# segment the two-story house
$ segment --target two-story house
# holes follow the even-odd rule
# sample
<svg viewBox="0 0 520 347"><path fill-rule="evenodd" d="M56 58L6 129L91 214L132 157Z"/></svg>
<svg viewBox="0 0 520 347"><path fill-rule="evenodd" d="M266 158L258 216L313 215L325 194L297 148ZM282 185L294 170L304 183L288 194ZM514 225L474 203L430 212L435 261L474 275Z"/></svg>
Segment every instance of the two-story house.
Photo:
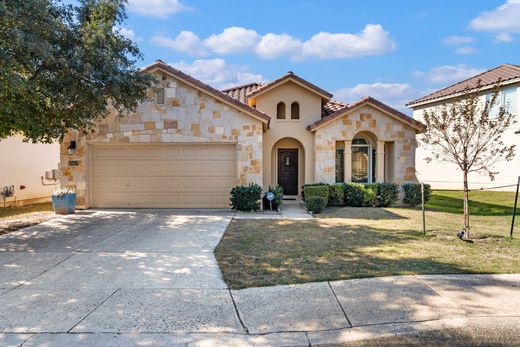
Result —
<svg viewBox="0 0 520 347"><path fill-rule="evenodd" d="M128 116L121 117L112 112L108 117L99 121L93 133L85 134L71 131L61 145L61 186L74 186L78 194L78 205L84 207L229 207L229 190L236 185L254 183L266 188L270 185L282 185L286 196L298 196L302 184L318 182L392 182L401 183L415 181L415 137L423 128L422 124L369 96L347 105L333 100L331 94L291 72L269 83L254 83L220 91L209 86L175 69L160 60L142 70L157 76L161 85L149 91L149 100L142 102L136 111Z"/></svg>
<svg viewBox="0 0 520 347"><path fill-rule="evenodd" d="M434 110L440 106L445 105L456 96L460 95L466 89L473 90L480 85L480 97L483 103L491 98L496 85L499 84L500 92L497 102L491 111L491 115L499 111L499 107L504 107L519 120L518 115L520 101L520 65L504 64L424 96L406 104L413 109L413 119L421 120L426 110ZM429 183L436 189L462 189L462 173L456 165L440 161L426 162L425 158L430 156L430 148L419 146L416 152L416 165L419 180ZM492 170L499 172L492 182L489 177L476 173L469 173L469 188L481 188L512 185L516 184L520 173L520 155L517 154L512 161L504 161L497 163ZM517 123L503 134L502 138L504 143L509 145L518 144L520 139ZM504 188L504 190L512 190L517 189L513 186Z"/></svg>

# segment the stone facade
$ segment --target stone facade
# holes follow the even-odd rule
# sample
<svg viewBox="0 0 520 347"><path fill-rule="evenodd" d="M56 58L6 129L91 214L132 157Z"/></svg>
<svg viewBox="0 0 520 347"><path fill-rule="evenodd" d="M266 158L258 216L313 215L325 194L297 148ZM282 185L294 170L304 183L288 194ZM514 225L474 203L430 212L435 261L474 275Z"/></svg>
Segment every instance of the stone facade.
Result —
<svg viewBox="0 0 520 347"><path fill-rule="evenodd" d="M263 126L262 122L231 106L175 78L169 76L161 82L165 89L165 104L155 104L153 90L149 93L150 100L142 103L136 111L130 115L121 117L113 112L106 118L98 122L96 132L86 135L71 131L61 144L61 186L74 186L78 194L77 202L79 207L88 207L87 196L89 151L87 146L91 143L199 143L203 142L220 143L235 143L237 152L237 184L256 183L262 185L262 142ZM76 140L76 151L72 156L67 153L69 142Z"/></svg>
<svg viewBox="0 0 520 347"><path fill-rule="evenodd" d="M369 134L373 141L373 146L378 150L378 166L384 166L384 144L393 143L393 153L386 153L392 156L394 172L392 181L399 184L405 182L416 182L415 165L416 133L414 129L368 105L366 105L315 130L314 148L315 152L315 182L322 182L331 183L335 182L335 150L337 141L350 141L359 133ZM383 181L385 176L378 174L378 181Z"/></svg>

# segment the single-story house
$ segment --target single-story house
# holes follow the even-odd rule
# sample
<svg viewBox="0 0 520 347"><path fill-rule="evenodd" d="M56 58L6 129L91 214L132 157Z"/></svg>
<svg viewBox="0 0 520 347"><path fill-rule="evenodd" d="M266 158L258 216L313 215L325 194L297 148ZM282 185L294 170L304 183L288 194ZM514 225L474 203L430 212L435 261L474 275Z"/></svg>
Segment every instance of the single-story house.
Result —
<svg viewBox="0 0 520 347"><path fill-rule="evenodd" d="M149 90L149 100L144 101L132 115L123 117L111 112L108 117L99 121L95 132L86 135L72 130L61 144L61 185L76 187L78 206L106 208L145 207L217 208L229 206L229 191L233 186L255 183L265 188L271 185L282 185L286 196L298 196L302 184L318 182L412 182L416 180L415 165L416 134L422 131L423 125L402 113L370 97L348 104L333 101L331 94L291 72L269 83L254 83L223 90L218 90L158 60L141 71L157 75L161 86Z"/></svg>
<svg viewBox="0 0 520 347"><path fill-rule="evenodd" d="M499 66L481 73L412 101L407 104L413 111L414 120L421 120L425 111L434 109L447 103L467 89L474 90L480 84L480 96L483 102L490 99L494 88L500 81L500 91L498 103L490 112L497 112L500 106L507 107L508 111L516 116L517 122L520 102L520 65L504 64ZM430 148L419 146L416 152L416 164L418 180L431 184L434 189L462 189L462 172L456 165L440 161L426 162L425 158L430 155ZM515 190L516 187L508 185L516 185L520 173L520 156L518 153L512 161L501 161L494 166L493 171L499 171L493 182L489 177L476 173L470 173L469 178L470 189L485 188L505 186L502 190ZM520 141L517 123L502 135L503 143L511 145Z"/></svg>

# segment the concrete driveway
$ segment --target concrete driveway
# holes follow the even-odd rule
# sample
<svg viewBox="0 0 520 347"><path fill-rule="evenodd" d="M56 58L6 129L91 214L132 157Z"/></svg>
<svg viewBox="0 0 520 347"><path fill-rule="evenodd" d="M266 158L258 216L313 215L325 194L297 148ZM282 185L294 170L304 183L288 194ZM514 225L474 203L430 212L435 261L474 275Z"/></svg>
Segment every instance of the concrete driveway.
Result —
<svg viewBox="0 0 520 347"><path fill-rule="evenodd" d="M516 343L520 324L520 275L403 276L256 288L230 291L223 281L213 252L233 215L231 211L211 210L126 210L122 211L84 211L72 216L61 217L20 231L0 236L0 346L129 346L133 345L156 346L281 346L301 346L365 342L370 339L381 344L426 344L443 339L454 346L452 336L460 336L460 345L467 345L468 340L511 345Z"/></svg>

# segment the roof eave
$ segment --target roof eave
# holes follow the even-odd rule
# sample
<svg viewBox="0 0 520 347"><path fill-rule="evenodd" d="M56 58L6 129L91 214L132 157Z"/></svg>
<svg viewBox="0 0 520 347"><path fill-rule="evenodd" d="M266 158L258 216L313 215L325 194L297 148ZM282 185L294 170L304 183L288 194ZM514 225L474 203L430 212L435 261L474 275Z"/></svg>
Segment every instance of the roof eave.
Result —
<svg viewBox="0 0 520 347"><path fill-rule="evenodd" d="M463 90L462 92L458 92L425 100L417 102L414 100L404 105L408 107L412 108L426 105L437 102L454 98L463 94L464 92ZM504 86L520 82L520 77L515 78L508 80L499 82L499 86ZM480 87L479 91L483 91L491 89L495 87L496 83L492 83ZM475 87L469 91L471 92L475 91ZM423 99L420 98L416 100Z"/></svg>

